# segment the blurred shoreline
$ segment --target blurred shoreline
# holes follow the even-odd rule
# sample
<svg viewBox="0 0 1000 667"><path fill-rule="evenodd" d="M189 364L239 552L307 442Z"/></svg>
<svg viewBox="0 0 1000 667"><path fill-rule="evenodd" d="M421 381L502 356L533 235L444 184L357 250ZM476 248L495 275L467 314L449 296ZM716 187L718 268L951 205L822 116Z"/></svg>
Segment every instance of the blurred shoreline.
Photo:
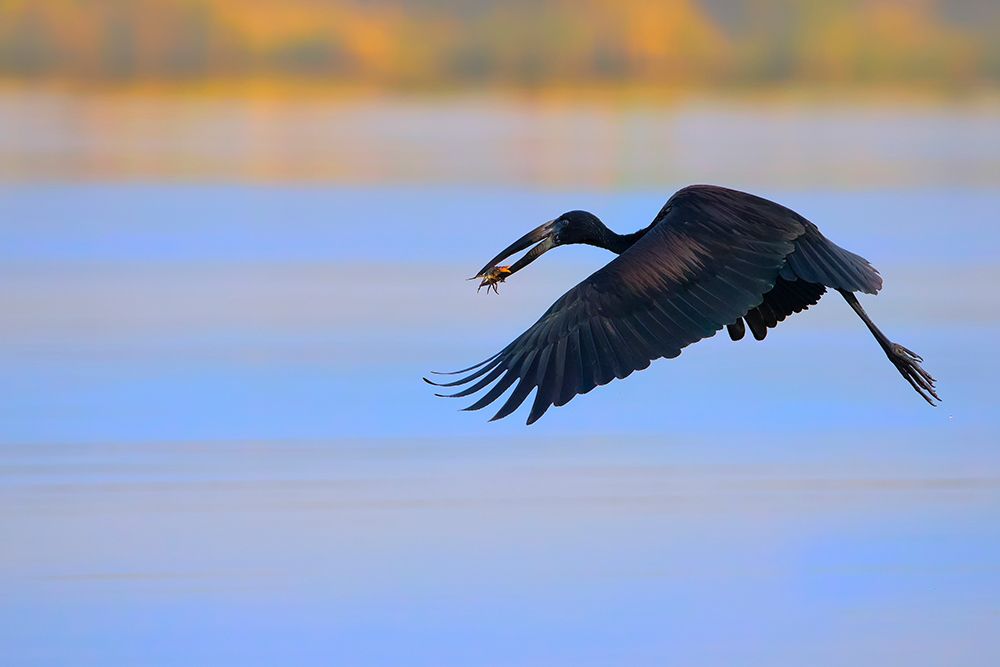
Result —
<svg viewBox="0 0 1000 667"><path fill-rule="evenodd" d="M297 101L322 100L331 102L382 99L441 101L470 99L503 101L512 103L599 104L610 106L648 106L663 107L692 102L721 103L845 105L855 107L880 106L980 107L1000 112L1000 83L981 83L974 85L915 85L902 82L870 83L747 82L721 86L713 84L657 84L634 82L547 83L541 86L506 85L499 83L464 84L440 82L430 86L400 87L339 80L289 76L226 77L189 79L83 80L67 77L21 78L0 75L0 94L46 94L89 97L153 97L179 99L233 98L250 100Z"/></svg>
<svg viewBox="0 0 1000 667"><path fill-rule="evenodd" d="M30 3L0 0L0 75L31 79L60 78L79 81L208 80L264 77L368 83L399 92L487 84L529 89L565 84L585 88L606 83L714 87L852 83L957 90L998 83L1000 58L995 38L1000 16L993 4L974 0L831 2L827 0L606 0L490 3L477 0L323 0L184 0L109 0L97 3L64 2Z"/></svg>

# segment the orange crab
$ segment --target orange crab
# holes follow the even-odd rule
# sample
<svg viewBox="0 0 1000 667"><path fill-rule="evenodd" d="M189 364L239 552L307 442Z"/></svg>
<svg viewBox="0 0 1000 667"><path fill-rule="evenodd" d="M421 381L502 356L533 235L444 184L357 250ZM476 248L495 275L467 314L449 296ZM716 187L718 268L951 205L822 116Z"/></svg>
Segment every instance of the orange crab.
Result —
<svg viewBox="0 0 1000 667"><path fill-rule="evenodd" d="M498 294L498 284L504 282L507 276L511 274L510 266L496 266L471 279L481 278L482 279L477 289L477 293L484 285L487 289L487 293L491 289Z"/></svg>

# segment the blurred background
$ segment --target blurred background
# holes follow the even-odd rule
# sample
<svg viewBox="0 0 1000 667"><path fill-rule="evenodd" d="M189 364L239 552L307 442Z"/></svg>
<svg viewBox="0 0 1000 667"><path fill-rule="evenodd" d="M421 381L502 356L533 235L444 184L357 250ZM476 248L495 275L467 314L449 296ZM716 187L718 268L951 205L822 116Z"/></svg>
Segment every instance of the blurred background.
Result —
<svg viewBox="0 0 1000 667"><path fill-rule="evenodd" d="M997 400L1000 262L1000 5L986 0L716 0L492 2L477 0L0 0L0 614L0 646L6 664L685 665L1000 665L1000 407ZM864 305L888 335L924 355L945 403L932 410L902 381L842 299L828 297L757 343L717 337L576 400L527 429L521 412L497 424L430 394L420 375L470 365L503 347L562 293L610 258L592 247L561 248L487 297L464 280L511 240L568 209L589 208L620 233L645 226L673 190L697 181L753 191L796 208L838 243L869 258L885 276L886 289Z"/></svg>

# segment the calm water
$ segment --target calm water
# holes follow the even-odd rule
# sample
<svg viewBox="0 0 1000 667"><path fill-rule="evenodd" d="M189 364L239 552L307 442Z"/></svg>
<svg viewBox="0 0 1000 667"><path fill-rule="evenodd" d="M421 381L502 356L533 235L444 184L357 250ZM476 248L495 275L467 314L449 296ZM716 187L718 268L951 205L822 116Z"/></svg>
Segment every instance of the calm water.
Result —
<svg viewBox="0 0 1000 667"><path fill-rule="evenodd" d="M677 665L1000 665L1000 411L998 403L1000 312L996 186L916 188L933 170L897 189L780 188L763 181L759 190L804 212L836 241L871 258L886 278L885 292L864 304L888 334L924 355L946 402L931 410L903 383L843 301L829 297L758 342L715 338L551 412L529 429L521 412L498 424L431 395L419 376L476 362L506 344L562 292L608 259L594 248L565 248L549 254L492 297L463 280L518 235L568 208L589 207L620 231L643 225L681 181L653 189L536 190L504 177L505 187L170 184L159 162L145 183L58 184L74 174L51 172L37 141L6 136L5 166L21 175L0 188L0 648L6 664ZM923 165L977 164L957 129ZM62 155L86 155L62 140L53 150Z"/></svg>

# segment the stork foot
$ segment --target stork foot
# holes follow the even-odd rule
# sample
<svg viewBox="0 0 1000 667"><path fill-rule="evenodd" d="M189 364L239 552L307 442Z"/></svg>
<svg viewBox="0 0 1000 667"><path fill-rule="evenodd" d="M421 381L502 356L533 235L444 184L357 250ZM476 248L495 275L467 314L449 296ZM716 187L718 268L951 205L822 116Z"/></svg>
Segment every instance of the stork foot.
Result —
<svg viewBox="0 0 1000 667"><path fill-rule="evenodd" d="M935 390L935 378L922 368L920 364L924 359L907 348L897 343L890 343L886 350L886 355L900 373L909 383L930 405L935 406L935 401L941 401Z"/></svg>

